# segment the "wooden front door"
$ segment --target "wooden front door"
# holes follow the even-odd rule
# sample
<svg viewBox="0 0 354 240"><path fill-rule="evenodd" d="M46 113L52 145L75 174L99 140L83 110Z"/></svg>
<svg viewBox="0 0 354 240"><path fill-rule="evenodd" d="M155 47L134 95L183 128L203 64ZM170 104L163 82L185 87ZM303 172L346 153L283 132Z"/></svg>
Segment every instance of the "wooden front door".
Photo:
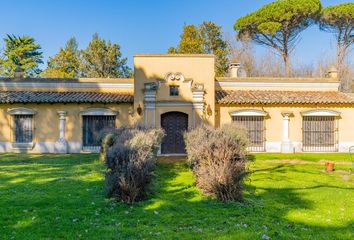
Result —
<svg viewBox="0 0 354 240"><path fill-rule="evenodd" d="M183 133L188 130L188 115L184 113L180 112L169 112L161 115L161 126L165 132L165 136L162 142L161 149L161 154L185 154L185 145L183 137Z"/></svg>

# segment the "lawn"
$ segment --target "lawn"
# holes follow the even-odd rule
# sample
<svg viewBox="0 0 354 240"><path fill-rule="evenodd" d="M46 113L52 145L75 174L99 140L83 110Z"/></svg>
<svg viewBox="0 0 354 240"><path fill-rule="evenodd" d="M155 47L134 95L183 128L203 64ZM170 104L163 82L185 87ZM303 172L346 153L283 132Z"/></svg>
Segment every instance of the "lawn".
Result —
<svg viewBox="0 0 354 240"><path fill-rule="evenodd" d="M95 155L23 155L6 154L0 156L0 239L217 239L260 239L268 237L272 239L354 239L354 177L348 172L352 165L337 165L335 173L325 173L321 164L289 164L264 161L274 159L290 159L292 155L256 155L256 159L250 166L253 173L247 182L247 191L244 204L234 203L224 204L202 196L193 184L193 175L183 162L173 163L160 163L156 172L157 177L153 187L155 191L151 199L132 206L113 202L104 198L103 179L104 168ZM295 158L313 162L329 158L328 155L311 155L300 155ZM337 159L334 154L330 159Z"/></svg>

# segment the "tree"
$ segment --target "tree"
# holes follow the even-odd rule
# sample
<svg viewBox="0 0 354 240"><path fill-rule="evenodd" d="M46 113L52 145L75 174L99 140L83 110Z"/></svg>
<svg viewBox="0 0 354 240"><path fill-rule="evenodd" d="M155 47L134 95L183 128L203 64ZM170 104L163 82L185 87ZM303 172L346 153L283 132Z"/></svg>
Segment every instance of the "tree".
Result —
<svg viewBox="0 0 354 240"><path fill-rule="evenodd" d="M336 39L337 49L337 56L336 58L338 71L339 73L339 78L342 80L344 73L345 67L344 62L349 53L354 42L354 3L346 3L342 4L325 8L321 11L320 26L321 30L334 34ZM349 86L346 82L344 85L345 90L349 88Z"/></svg>
<svg viewBox="0 0 354 240"><path fill-rule="evenodd" d="M53 58L49 58L48 65L47 69L43 71L41 75L45 77L68 78L74 78L79 76L80 64L80 56L78 48L78 44L75 38L73 37L67 41L65 48L60 48L60 51Z"/></svg>
<svg viewBox="0 0 354 240"><path fill-rule="evenodd" d="M237 40L234 36L228 38L228 43L230 50L230 61L235 63L236 62L237 62L241 63L242 67L245 71L247 75L248 76L252 77L257 75L257 66L256 68L257 61L254 50L253 45L250 39L249 38L245 38L241 40Z"/></svg>
<svg viewBox="0 0 354 240"><path fill-rule="evenodd" d="M38 51L41 49L40 45L35 43L35 39L31 37L27 36L23 36L7 35L8 36L4 39L5 43L5 49L1 61L2 68L1 69L2 73L6 76L13 76L14 72L17 68L21 68L25 72L25 76L34 76L38 75L41 71L38 66L43 63L43 59L42 52Z"/></svg>
<svg viewBox="0 0 354 240"><path fill-rule="evenodd" d="M289 77L291 73L291 69L289 56L294 49L298 41L300 33L318 19L321 9L321 2L318 0L278 0L278 1L268 4L256 11L240 18L235 23L234 28L237 32L238 38L241 39L245 36L251 37L251 38L255 43L272 48L281 56L284 62L286 74Z"/></svg>
<svg viewBox="0 0 354 240"><path fill-rule="evenodd" d="M107 42L99 37L98 34L94 34L92 39L89 45L86 49L82 51L82 72L85 77L95 77L99 78L116 77L131 77L132 73L131 69L127 65L127 58L122 58L122 54L120 51L120 47L118 44L114 44L109 41Z"/></svg>
<svg viewBox="0 0 354 240"><path fill-rule="evenodd" d="M180 43L179 44L177 48L172 47L168 49L168 53L192 54L200 54L204 53L203 44L203 39L201 34L200 31L197 26L193 25L184 25L183 32L180 37L181 37Z"/></svg>
<svg viewBox="0 0 354 240"><path fill-rule="evenodd" d="M228 69L228 57L230 52L227 43L224 38L221 31L221 27L212 22L204 21L200 26L190 25L186 25L184 26L179 45L175 48L173 47L168 49L168 53L193 54L214 54L216 57L215 70L216 68L216 76L224 76Z"/></svg>

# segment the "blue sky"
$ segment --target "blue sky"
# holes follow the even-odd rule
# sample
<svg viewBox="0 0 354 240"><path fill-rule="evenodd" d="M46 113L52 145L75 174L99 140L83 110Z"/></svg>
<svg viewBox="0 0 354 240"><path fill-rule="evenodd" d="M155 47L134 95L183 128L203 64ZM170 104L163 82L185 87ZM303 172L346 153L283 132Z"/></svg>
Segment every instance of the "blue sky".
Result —
<svg viewBox="0 0 354 240"><path fill-rule="evenodd" d="M235 35L233 28L235 20L245 14L254 11L271 0L151 0L147 1L139 0L75 0L12 0L1 2L2 14L1 12L2 23L0 29L0 37L2 38L8 33L18 35L28 35L34 37L43 49L45 59L57 53L60 47L64 46L66 41L72 36L76 37L81 48L85 48L95 32L99 33L103 37L121 45L124 56L128 57L130 66L132 65L133 55L137 53L165 53L169 47L177 45L184 23L191 24L199 24L205 20L212 21L223 27L223 32L230 35ZM320 32L317 26L304 31L293 60L300 59L309 65L317 58L325 54L330 55L334 50L333 40L329 34ZM324 6L339 4L351 0L321 0ZM257 48L257 52L262 52L262 48ZM3 48L3 41L0 42Z"/></svg>

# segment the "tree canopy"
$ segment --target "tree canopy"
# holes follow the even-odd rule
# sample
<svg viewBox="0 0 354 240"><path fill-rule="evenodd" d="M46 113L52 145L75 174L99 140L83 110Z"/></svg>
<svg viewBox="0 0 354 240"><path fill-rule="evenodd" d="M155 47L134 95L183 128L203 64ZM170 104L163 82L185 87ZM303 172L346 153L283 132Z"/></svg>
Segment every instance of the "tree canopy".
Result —
<svg viewBox="0 0 354 240"><path fill-rule="evenodd" d="M321 13L320 24L320 29L330 33L334 34L337 44L337 66L341 77L344 61L351 47L354 42L354 3L345 3L340 5L332 6L323 9Z"/></svg>
<svg viewBox="0 0 354 240"><path fill-rule="evenodd" d="M175 48L173 47L169 48L168 52L170 53L191 54L200 54L204 53L203 39L199 29L197 26L193 25L184 25L183 30L183 32L180 37L180 41L179 45Z"/></svg>
<svg viewBox="0 0 354 240"><path fill-rule="evenodd" d="M68 78L74 78L79 76L80 66L81 61L80 60L80 56L78 48L78 44L75 38L73 37L67 41L65 48L60 48L60 51L53 57L49 58L48 65L47 69L43 71L41 75L45 77Z"/></svg>
<svg viewBox="0 0 354 240"><path fill-rule="evenodd" d="M300 33L318 19L321 9L321 2L318 0L278 0L278 1L265 5L255 12L248 14L238 19L235 24L234 27L238 34L238 38L242 39L245 36L250 37L255 43L272 48L282 57L285 64L286 75L290 76L290 63L289 56L294 49L298 40Z"/></svg>
<svg viewBox="0 0 354 240"><path fill-rule="evenodd" d="M82 50L82 72L85 77L95 77L99 78L116 77L131 77L132 73L131 69L127 65L127 58L122 58L122 54L120 51L120 46L109 41L107 42L99 37L98 34L94 34L92 39L88 46L85 50Z"/></svg>
<svg viewBox="0 0 354 240"><path fill-rule="evenodd" d="M190 25L186 25L184 26L180 41L176 48L173 47L168 49L168 53L195 54L214 54L216 57L216 62L215 66L216 76L224 76L228 69L228 58L230 51L228 45L223 36L221 31L221 27L212 22L204 21L200 26Z"/></svg>
<svg viewBox="0 0 354 240"><path fill-rule="evenodd" d="M40 52L41 46L35 42L34 38L27 36L22 36L8 35L4 38L5 44L5 48L1 62L2 67L1 72L6 76L13 76L14 71L18 68L20 68L24 71L26 76L34 76L38 75L41 71L38 66L43 63L43 59L42 52Z"/></svg>

